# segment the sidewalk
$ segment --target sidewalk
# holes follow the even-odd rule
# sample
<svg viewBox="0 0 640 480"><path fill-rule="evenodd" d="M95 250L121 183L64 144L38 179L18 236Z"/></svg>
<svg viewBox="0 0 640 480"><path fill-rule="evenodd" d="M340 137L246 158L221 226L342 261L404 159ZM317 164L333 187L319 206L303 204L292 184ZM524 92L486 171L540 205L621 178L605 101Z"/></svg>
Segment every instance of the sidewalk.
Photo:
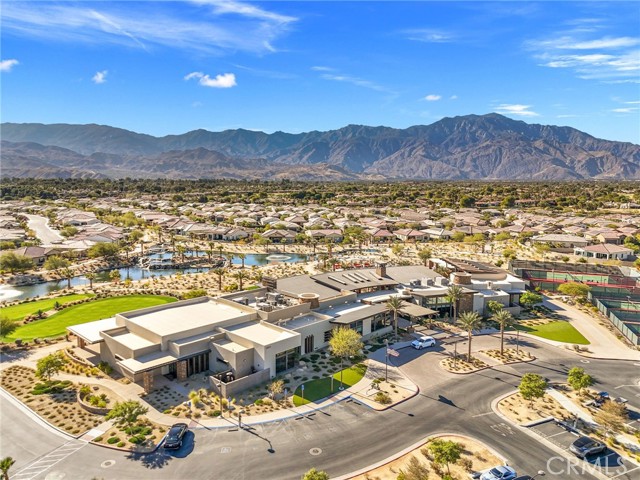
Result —
<svg viewBox="0 0 640 480"><path fill-rule="evenodd" d="M389 379L398 389L403 391L401 400L388 405L382 405L376 402L370 397L379 390L373 388L372 384L375 379L385 377L385 349L382 348L370 354L366 362L368 367L365 376L356 384L317 403L311 403L298 407L287 408L268 413L252 416L243 416L242 425L252 425L308 415L350 398L376 410L383 410L394 406L418 393L418 388L396 367L389 363L386 370ZM148 412L145 416L156 423L164 425L171 425L178 421L176 417L158 411L141 397L144 388L134 382L127 384L108 378L97 378L65 373L60 373L54 377L61 380L69 380L77 384L100 385L109 389L124 399L133 399L138 401L144 406L148 408ZM216 418L203 417L199 419L190 419L190 428L222 428L237 427L238 421L236 417L225 416ZM33 351L28 357L16 359L8 365L21 365L35 367L36 360L61 348L60 343ZM407 347L411 342L400 342L389 347L396 349ZM182 389L182 385L173 385L172 388ZM186 397L189 389L183 389ZM97 436L95 431L89 436ZM97 432L103 428L96 428ZM22 408L29 409L21 404Z"/></svg>
<svg viewBox="0 0 640 480"><path fill-rule="evenodd" d="M555 311L565 315L570 319L572 325L584 335L591 344L587 346L591 353L586 355L595 358L625 360L633 360L640 361L640 351L629 348L611 332L606 328L600 325L598 318L589 315L572 306L566 304L558 300L545 298L543 304ZM562 345L568 345L560 342L546 341L557 346Z"/></svg>

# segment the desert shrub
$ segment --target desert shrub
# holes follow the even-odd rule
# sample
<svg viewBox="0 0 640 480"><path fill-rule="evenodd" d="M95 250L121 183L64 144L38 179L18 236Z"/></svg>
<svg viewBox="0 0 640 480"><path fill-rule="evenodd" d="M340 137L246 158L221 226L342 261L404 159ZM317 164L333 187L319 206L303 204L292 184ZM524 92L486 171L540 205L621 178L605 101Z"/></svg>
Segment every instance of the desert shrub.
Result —
<svg viewBox="0 0 640 480"><path fill-rule="evenodd" d="M385 392L380 391L376 393L375 397L375 401L383 405L387 405L391 403L392 403L391 397Z"/></svg>
<svg viewBox="0 0 640 480"><path fill-rule="evenodd" d="M120 441L119 437L115 436L111 437L107 440L108 445L109 444L114 444Z"/></svg>

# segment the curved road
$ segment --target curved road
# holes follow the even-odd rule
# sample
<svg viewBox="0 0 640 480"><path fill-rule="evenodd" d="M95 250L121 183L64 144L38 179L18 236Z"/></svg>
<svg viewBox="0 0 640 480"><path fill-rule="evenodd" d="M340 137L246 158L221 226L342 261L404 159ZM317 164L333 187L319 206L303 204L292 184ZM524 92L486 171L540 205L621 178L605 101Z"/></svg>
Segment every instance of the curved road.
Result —
<svg viewBox="0 0 640 480"><path fill-rule="evenodd" d="M49 226L49 219L45 217L36 215L25 214L28 220L28 227L35 232L37 238L41 241L43 245L49 245L63 240L63 237Z"/></svg>
<svg viewBox="0 0 640 480"><path fill-rule="evenodd" d="M546 467L547 460L559 454L506 422L490 410L493 399L516 388L523 373L539 373L553 381L565 381L568 368L580 364L598 380L597 388L616 392L638 405L640 366L632 362L592 360L583 366L580 356L528 339L525 347L537 356L533 363L489 369L472 375L458 376L443 371L437 365L447 347L434 351L404 349L396 361L404 372L420 387L420 394L385 412L376 412L350 399L310 415L252 426L244 430L232 425L227 429L198 429L190 433L185 446L174 454L161 451L150 455L135 455L89 445L80 448L37 475L31 476L17 469L15 479L137 479L221 479L297 479L312 466L327 471L334 477L349 473L389 457L431 434L446 432L465 434L479 439L498 451L524 478ZM495 348L498 338L479 337L473 340L476 347ZM598 478L586 472L581 478L588 479ZM39 442L38 434L33 432L33 441ZM553 478L570 478L568 473Z"/></svg>

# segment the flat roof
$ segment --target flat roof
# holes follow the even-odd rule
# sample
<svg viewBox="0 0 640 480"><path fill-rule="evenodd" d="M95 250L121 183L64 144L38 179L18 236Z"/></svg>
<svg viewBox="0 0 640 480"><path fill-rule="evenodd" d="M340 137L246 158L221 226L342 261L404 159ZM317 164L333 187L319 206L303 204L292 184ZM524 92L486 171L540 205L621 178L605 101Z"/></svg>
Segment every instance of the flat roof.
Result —
<svg viewBox="0 0 640 480"><path fill-rule="evenodd" d="M310 313L308 314L300 315L291 319L284 321L278 322L278 325L284 328L294 330L318 323L323 321L332 320L330 316L318 314Z"/></svg>
<svg viewBox="0 0 640 480"><path fill-rule="evenodd" d="M167 351L158 351L136 358L130 358L118 362L121 366L134 373L139 373L161 367L178 361L177 357Z"/></svg>
<svg viewBox="0 0 640 480"><path fill-rule="evenodd" d="M102 342L103 340L100 334L103 331L114 329L118 327L115 317L105 319L67 327L67 330L73 334L83 339L86 343L91 344Z"/></svg>
<svg viewBox="0 0 640 480"><path fill-rule="evenodd" d="M340 295L340 289L323 285L317 282L311 277L308 275L298 275L291 277L281 278L277 280L277 290L286 295L295 297L302 293L315 293L319 295L319 300L322 301Z"/></svg>
<svg viewBox="0 0 640 480"><path fill-rule="evenodd" d="M338 324L347 324L370 317L374 315L388 311L387 306L381 304L369 305L363 304L362 306L346 310L331 321L331 323Z"/></svg>
<svg viewBox="0 0 640 480"><path fill-rule="evenodd" d="M155 345L159 345L159 343L155 343L148 340L140 336L125 330L121 333L111 333L107 332L107 334L116 340L124 346L133 350L137 350L143 348L149 347Z"/></svg>
<svg viewBox="0 0 640 480"><path fill-rule="evenodd" d="M267 345L291 338L296 338L298 334L281 328L269 326L257 321L252 321L224 328L224 330L231 332L259 345Z"/></svg>
<svg viewBox="0 0 640 480"><path fill-rule="evenodd" d="M252 349L242 345L225 338L213 342L214 344L232 352L237 353L248 350Z"/></svg>
<svg viewBox="0 0 640 480"><path fill-rule="evenodd" d="M419 305L407 302L402 302L402 305L400 311L402 313L412 317L419 317L438 314L438 312L434 310L427 308L423 307Z"/></svg>
<svg viewBox="0 0 640 480"><path fill-rule="evenodd" d="M239 306L231 305L213 300L209 300L196 303L181 305L180 302L164 305L160 308L154 308L146 313L142 310L140 314L129 312L122 315L129 322L151 331L161 336L167 336L210 325L212 329L219 324L237 317L246 316L249 312Z"/></svg>

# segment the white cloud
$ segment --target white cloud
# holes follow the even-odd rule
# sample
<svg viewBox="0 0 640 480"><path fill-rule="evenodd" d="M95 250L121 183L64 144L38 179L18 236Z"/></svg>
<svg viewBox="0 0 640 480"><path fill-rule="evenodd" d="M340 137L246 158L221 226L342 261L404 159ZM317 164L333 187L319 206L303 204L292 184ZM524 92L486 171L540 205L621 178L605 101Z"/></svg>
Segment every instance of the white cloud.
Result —
<svg viewBox="0 0 640 480"><path fill-rule="evenodd" d="M640 101L626 101L628 102L623 102L626 104L640 104Z"/></svg>
<svg viewBox="0 0 640 480"><path fill-rule="evenodd" d="M229 1L216 2L202 1L184 3L174 9L169 2L25 2L3 2L2 28L14 34L33 39L95 44L112 44L148 50L158 46L215 54L240 51L262 53L275 51L274 42L284 35L296 18L283 15L244 3Z"/></svg>
<svg viewBox="0 0 640 480"><path fill-rule="evenodd" d="M316 71L321 71L325 72L334 71L334 69L330 67L324 66L313 66L312 65L311 70Z"/></svg>
<svg viewBox="0 0 640 480"><path fill-rule="evenodd" d="M192 3L210 5L216 14L233 14L241 16L263 20L273 21L281 23L287 23L295 21L296 18L264 10L256 6L240 2L224 0L192 0Z"/></svg>
<svg viewBox="0 0 640 480"><path fill-rule="evenodd" d="M102 84L106 82L106 78L108 74L108 70L97 71L96 74L92 77L92 81L96 84Z"/></svg>
<svg viewBox="0 0 640 480"><path fill-rule="evenodd" d="M444 31L444 30L426 28L424 29L409 29L402 32L409 40L411 40L428 43L448 43L456 40L457 36L451 32Z"/></svg>
<svg viewBox="0 0 640 480"><path fill-rule="evenodd" d="M458 96L454 94L454 96L453 94L450 98L450 100L457 100L458 98Z"/></svg>
<svg viewBox="0 0 640 480"><path fill-rule="evenodd" d="M628 83L634 83L640 71L640 51L637 47L640 43L640 38L625 36L600 36L596 38L588 38L592 31L572 31L570 35L562 35L547 39L527 42L525 46L534 53L534 57L541 61L540 65L545 67L569 69L574 71L578 78L605 81L625 81L631 77L635 77Z"/></svg>
<svg viewBox="0 0 640 480"><path fill-rule="evenodd" d="M531 106L530 105L514 104L501 104L496 107L496 112L501 114L519 116L530 117L539 116L539 114L535 112L530 110Z"/></svg>
<svg viewBox="0 0 640 480"><path fill-rule="evenodd" d="M0 60L0 71L3 72L10 72L14 66L15 66L19 64L18 60L14 59L9 59L5 60Z"/></svg>
<svg viewBox="0 0 640 480"><path fill-rule="evenodd" d="M350 83L357 86L366 88L377 91L390 93L389 89L374 82L364 79L355 76L343 74L328 74L327 73L320 75L323 79L342 82Z"/></svg>
<svg viewBox="0 0 640 480"><path fill-rule="evenodd" d="M573 114L560 114L555 117L560 118L574 118L579 117L579 115Z"/></svg>
<svg viewBox="0 0 640 480"><path fill-rule="evenodd" d="M640 109L637 107L623 107L621 108L615 108L611 110L611 112L618 113L633 113L638 111Z"/></svg>
<svg viewBox="0 0 640 480"><path fill-rule="evenodd" d="M205 74L201 72L192 72L184 77L185 80L198 79L198 84L205 87L216 88L229 88L233 87L237 85L236 80L235 74L231 73L227 73L216 75L215 78L211 78L208 74Z"/></svg>
<svg viewBox="0 0 640 480"><path fill-rule="evenodd" d="M441 95L434 94L430 94L424 97L424 100L429 101L437 101L441 99L442 98Z"/></svg>

